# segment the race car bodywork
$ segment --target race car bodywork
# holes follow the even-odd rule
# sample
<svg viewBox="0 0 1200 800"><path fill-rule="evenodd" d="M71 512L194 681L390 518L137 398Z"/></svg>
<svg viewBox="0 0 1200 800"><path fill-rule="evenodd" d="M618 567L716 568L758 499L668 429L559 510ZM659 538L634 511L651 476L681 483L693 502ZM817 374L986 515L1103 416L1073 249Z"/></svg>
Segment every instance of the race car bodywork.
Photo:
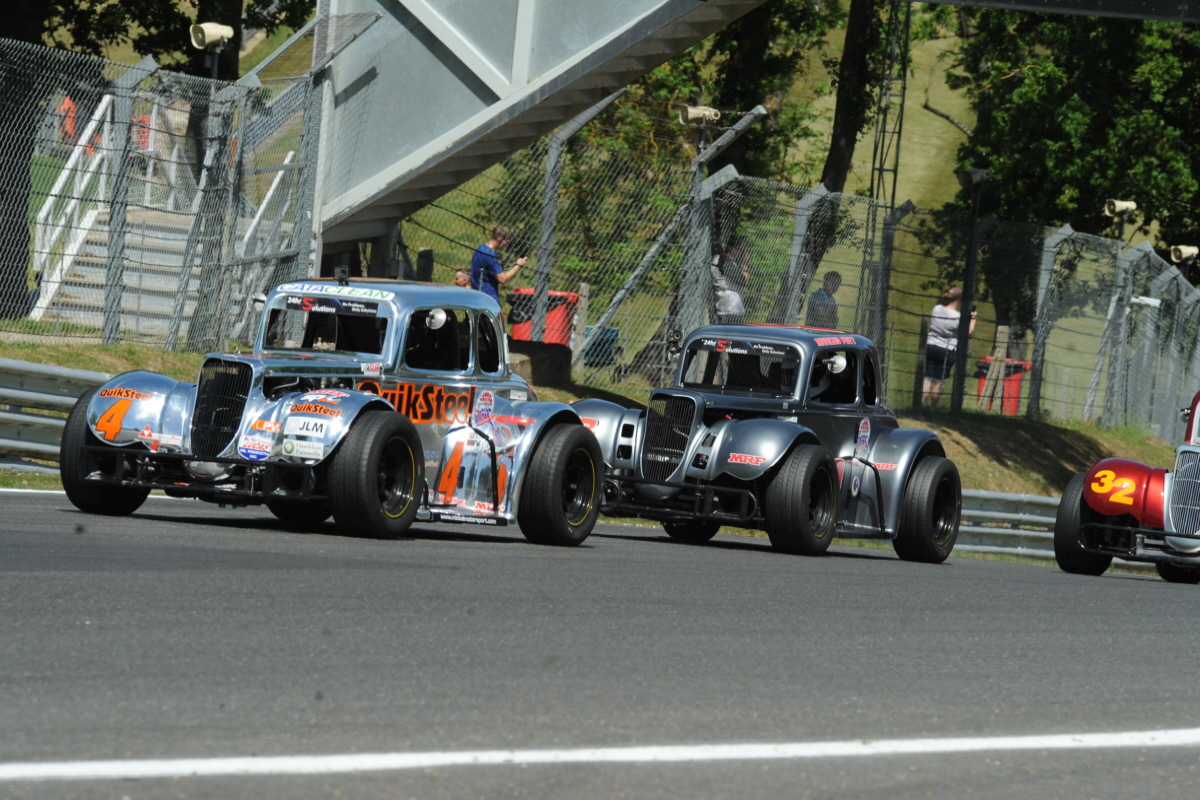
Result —
<svg viewBox="0 0 1200 800"><path fill-rule="evenodd" d="M877 350L867 338L849 333L784 326L735 324L698 328L683 343L673 387L653 390L646 410L628 410L601 400L583 400L572 406L593 426L608 466L603 513L660 520L670 536L689 542L708 541L722 525L765 530L776 549L805 554L823 553L834 536L891 540L902 558L939 563L949 556L958 532L962 489L957 471L932 431L899 428L881 393Z"/></svg>
<svg viewBox="0 0 1200 800"><path fill-rule="evenodd" d="M68 421L62 444L62 475L69 498L82 510L113 514L132 513L152 490L231 505L264 503L285 522L308 524L333 516L341 528L357 535L399 537L415 518L502 526L516 521L531 541L578 545L595 525L603 466L595 438L567 404L538 402L527 382L510 371L498 304L478 291L409 283L313 280L280 285L266 297L254 352L208 355L196 383L182 383L164 375L141 371L126 373L82 397Z"/></svg>
<svg viewBox="0 0 1200 800"><path fill-rule="evenodd" d="M1197 392L1190 407L1181 411L1188 420L1183 444L1177 448L1174 471L1122 458L1105 458L1071 480L1062 496L1056 521L1054 542L1056 561L1065 572L1100 576L1108 569L1113 558L1154 563L1161 577L1172 582L1200 584L1200 438L1197 434L1196 417L1200 396Z"/></svg>

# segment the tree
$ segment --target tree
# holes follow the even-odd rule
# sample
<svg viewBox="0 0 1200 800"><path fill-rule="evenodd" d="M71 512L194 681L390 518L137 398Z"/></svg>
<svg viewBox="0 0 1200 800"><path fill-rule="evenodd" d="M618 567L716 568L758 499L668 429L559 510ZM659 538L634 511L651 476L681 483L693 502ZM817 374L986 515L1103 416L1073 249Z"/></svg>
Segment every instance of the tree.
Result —
<svg viewBox="0 0 1200 800"><path fill-rule="evenodd" d="M1056 226L1068 223L1080 232L1102 233L1112 222L1100 213L1106 198L1134 199L1139 207L1138 227L1161 247L1200 241L1200 107L1200 27L1178 23L1052 15L964 8L961 12L969 34L955 59L949 85L966 89L978 118L972 136L958 149L961 165L990 168L993 177L983 199L983 213L993 213L1002 219Z"/></svg>
<svg viewBox="0 0 1200 800"><path fill-rule="evenodd" d="M884 27L880 15L883 3L876 0L852 0L846 19L846 34L842 58L838 61L834 87L837 96L830 145L821 178L822 184L832 193L842 193L851 165L858 136L872 119L882 70L883 57L881 40Z"/></svg>

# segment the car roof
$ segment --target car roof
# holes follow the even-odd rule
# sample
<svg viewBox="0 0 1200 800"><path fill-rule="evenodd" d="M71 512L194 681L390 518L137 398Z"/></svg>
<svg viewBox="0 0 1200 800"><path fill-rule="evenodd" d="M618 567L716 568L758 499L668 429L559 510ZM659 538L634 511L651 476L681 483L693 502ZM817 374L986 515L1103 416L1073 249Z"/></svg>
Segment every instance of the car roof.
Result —
<svg viewBox="0 0 1200 800"><path fill-rule="evenodd" d="M874 346L870 339L860 334L837 330L799 326L758 323L731 323L703 327L696 330L687 337L687 345L698 338L714 338L757 340L798 344L808 349L833 345L853 346L864 350Z"/></svg>

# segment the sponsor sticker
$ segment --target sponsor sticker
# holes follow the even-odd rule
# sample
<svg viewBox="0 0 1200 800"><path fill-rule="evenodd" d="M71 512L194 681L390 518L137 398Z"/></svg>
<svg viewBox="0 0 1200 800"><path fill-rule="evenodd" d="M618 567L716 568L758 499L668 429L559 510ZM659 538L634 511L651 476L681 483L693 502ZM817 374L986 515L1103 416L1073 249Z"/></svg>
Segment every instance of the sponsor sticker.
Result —
<svg viewBox="0 0 1200 800"><path fill-rule="evenodd" d="M103 389L99 392L99 397L106 398L112 397L124 399L137 400L145 400L155 397L155 392L141 392L134 389L115 387Z"/></svg>
<svg viewBox="0 0 1200 800"><path fill-rule="evenodd" d="M158 434L157 440L160 444L177 449L180 449L182 445L182 436L178 435Z"/></svg>
<svg viewBox="0 0 1200 800"><path fill-rule="evenodd" d="M382 388L379 382L366 380L356 385L358 390L381 396L415 424L434 424L467 425L470 420L475 397L476 387L448 387L438 384L411 384L399 383L389 388Z"/></svg>
<svg viewBox="0 0 1200 800"><path fill-rule="evenodd" d="M376 377L382 374L382 363L362 363L360 367L362 374L371 377Z"/></svg>
<svg viewBox="0 0 1200 800"><path fill-rule="evenodd" d="M474 424L477 426L482 426L492 421L494 408L494 394L489 390L485 390L479 393L474 406Z"/></svg>
<svg viewBox="0 0 1200 800"><path fill-rule="evenodd" d="M859 475L855 475L852 479L851 486L851 496L856 497L858 496L861 484L861 478Z"/></svg>
<svg viewBox="0 0 1200 800"><path fill-rule="evenodd" d="M858 340L853 336L834 336L830 337L815 337L814 342L819 346L832 346L845 344L850 345L856 345Z"/></svg>
<svg viewBox="0 0 1200 800"><path fill-rule="evenodd" d="M309 396L322 396L343 399L348 398L352 395L344 391L329 389L319 389L317 390L313 390L306 393Z"/></svg>
<svg viewBox="0 0 1200 800"><path fill-rule="evenodd" d="M756 466L764 463L767 459L766 457L749 454L731 453L728 458L728 462L733 463L747 464Z"/></svg>
<svg viewBox="0 0 1200 800"><path fill-rule="evenodd" d="M340 297L348 297L378 300L388 300L395 296L391 291L364 288L353 286L344 286L336 284L298 282L282 285L279 289L282 293L306 295L330 295Z"/></svg>
<svg viewBox="0 0 1200 800"><path fill-rule="evenodd" d="M322 459L325 455L325 446L318 442L306 441L291 439L285 439L282 446L282 453L286 456L310 459Z"/></svg>
<svg viewBox="0 0 1200 800"><path fill-rule="evenodd" d="M528 393L523 390L510 390L509 396L512 401L524 401L528 399Z"/></svg>
<svg viewBox="0 0 1200 800"><path fill-rule="evenodd" d="M157 452L160 445L159 439L148 424L139 433L137 438L144 440L147 440L147 444L151 452Z"/></svg>
<svg viewBox="0 0 1200 800"><path fill-rule="evenodd" d="M333 417L339 417L343 412L339 409L331 409L326 406L313 403L297 403L291 407L291 413L296 414L312 414Z"/></svg>
<svg viewBox="0 0 1200 800"><path fill-rule="evenodd" d="M595 430L599 423L599 421L593 418L581 417L580 420L583 425L589 430Z"/></svg>
<svg viewBox="0 0 1200 800"><path fill-rule="evenodd" d="M858 437L855 446L855 453L856 457L868 450L871 426L869 419L863 418L860 422L858 429Z"/></svg>
<svg viewBox="0 0 1200 800"><path fill-rule="evenodd" d="M259 419L252 423L251 430L260 431L277 434L282 430L282 423Z"/></svg>
<svg viewBox="0 0 1200 800"><path fill-rule="evenodd" d="M255 461L265 460L270 454L272 446L271 442L257 437L249 436L242 438L238 448L239 455L248 460Z"/></svg>
<svg viewBox="0 0 1200 800"><path fill-rule="evenodd" d="M479 517L473 517L456 514L443 514L438 515L439 520L449 522L489 525L496 526L500 524L499 520L493 518Z"/></svg>
<svg viewBox="0 0 1200 800"><path fill-rule="evenodd" d="M536 421L534 418L529 418L517 416L504 415L502 416L496 416L493 418L496 423L501 424L524 426L532 424Z"/></svg>
<svg viewBox="0 0 1200 800"><path fill-rule="evenodd" d="M874 467L881 470L894 470L897 468L897 464L893 463L874 463Z"/></svg>
<svg viewBox="0 0 1200 800"><path fill-rule="evenodd" d="M324 438L327 432L329 423L325 420L302 417L288 417L283 432L288 436L298 436L298 435Z"/></svg>

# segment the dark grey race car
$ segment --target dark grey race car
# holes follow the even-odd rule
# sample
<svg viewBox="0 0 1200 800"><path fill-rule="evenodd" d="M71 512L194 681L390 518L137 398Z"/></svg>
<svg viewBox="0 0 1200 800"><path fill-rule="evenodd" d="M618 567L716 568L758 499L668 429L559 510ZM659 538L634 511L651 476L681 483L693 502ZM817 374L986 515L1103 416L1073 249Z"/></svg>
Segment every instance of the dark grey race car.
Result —
<svg viewBox="0 0 1200 800"><path fill-rule="evenodd" d="M857 334L784 326L737 324L699 328L684 341L674 386L653 390L646 411L628 410L607 401L583 400L573 406L598 438L607 468L603 514L660 520L670 537L693 544L707 541L724 525L765 531L776 550L814 556L825 551L834 537L890 540L903 560L940 563L950 555L957 537L961 510L961 485L958 472L934 432L901 428L882 398L878 353L871 341Z"/></svg>

